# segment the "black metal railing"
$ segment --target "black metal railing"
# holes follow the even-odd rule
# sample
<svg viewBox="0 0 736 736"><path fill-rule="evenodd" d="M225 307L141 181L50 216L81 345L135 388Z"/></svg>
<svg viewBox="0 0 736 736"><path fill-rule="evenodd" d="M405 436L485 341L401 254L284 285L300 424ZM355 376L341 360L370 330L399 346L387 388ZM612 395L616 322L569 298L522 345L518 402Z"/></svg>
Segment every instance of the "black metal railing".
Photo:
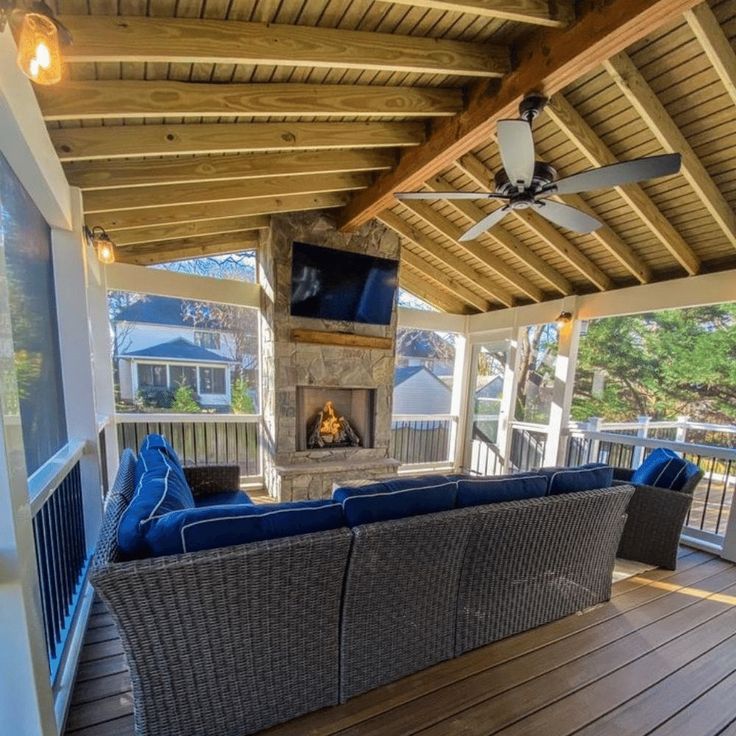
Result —
<svg viewBox="0 0 736 736"><path fill-rule="evenodd" d="M408 416L393 416L392 425L390 451L391 456L397 459L403 464L422 464L445 463L450 462L450 443L453 419L445 416L416 418Z"/></svg>
<svg viewBox="0 0 736 736"><path fill-rule="evenodd" d="M471 441L470 467L468 469L471 474L485 476L503 474L505 465L503 458L499 449L495 442L483 432L481 428L474 423L472 428Z"/></svg>
<svg viewBox="0 0 736 736"><path fill-rule="evenodd" d="M547 432L523 426L513 426L510 447L510 466L513 471L527 471L543 466L548 437Z"/></svg>

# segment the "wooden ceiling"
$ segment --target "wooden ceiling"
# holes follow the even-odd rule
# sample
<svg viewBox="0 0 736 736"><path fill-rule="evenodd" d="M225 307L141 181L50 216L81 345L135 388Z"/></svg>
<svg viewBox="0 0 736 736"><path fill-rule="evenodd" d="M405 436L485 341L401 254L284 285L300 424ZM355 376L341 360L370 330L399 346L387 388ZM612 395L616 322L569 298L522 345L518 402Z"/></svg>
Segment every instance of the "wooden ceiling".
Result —
<svg viewBox="0 0 736 736"><path fill-rule="evenodd" d="M447 312L470 313L736 266L736 1L640 0L387 0L57 0L55 9L74 35L74 45L65 50L65 79L60 85L36 90L53 141L71 184L83 188L86 223L105 227L119 247L122 261L145 264L253 247L272 213L332 208L348 230L375 216L403 238L402 285ZM603 220L605 227L587 236L559 229L528 210L514 213L474 242L459 243L459 234L498 205L484 201L397 202L392 193L405 189L486 191L500 162L494 136L496 120L515 116L520 96L535 88L551 95L551 103L533 127L538 156L565 176L591 167L672 150L684 155L679 176L563 200Z"/></svg>

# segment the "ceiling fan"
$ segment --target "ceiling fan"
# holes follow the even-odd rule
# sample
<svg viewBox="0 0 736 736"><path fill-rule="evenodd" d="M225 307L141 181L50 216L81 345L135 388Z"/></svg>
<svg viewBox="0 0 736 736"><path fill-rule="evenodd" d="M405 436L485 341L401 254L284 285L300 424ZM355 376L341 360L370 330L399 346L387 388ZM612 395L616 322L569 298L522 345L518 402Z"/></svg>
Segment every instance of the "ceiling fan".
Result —
<svg viewBox="0 0 736 736"><path fill-rule="evenodd" d="M609 165L581 172L558 180L555 168L549 164L536 160L531 124L547 104L547 97L532 92L523 99L519 107L520 120L500 120L497 124L497 140L503 168L494 175L495 192L400 192L395 195L398 200L498 199L505 201L504 205L475 224L460 237L461 241L472 240L493 227L511 211L530 208L557 225L582 233L591 232L602 226L601 222L576 208L548 199L554 195L574 194L580 192L607 188L678 173L681 165L681 154L657 155Z"/></svg>

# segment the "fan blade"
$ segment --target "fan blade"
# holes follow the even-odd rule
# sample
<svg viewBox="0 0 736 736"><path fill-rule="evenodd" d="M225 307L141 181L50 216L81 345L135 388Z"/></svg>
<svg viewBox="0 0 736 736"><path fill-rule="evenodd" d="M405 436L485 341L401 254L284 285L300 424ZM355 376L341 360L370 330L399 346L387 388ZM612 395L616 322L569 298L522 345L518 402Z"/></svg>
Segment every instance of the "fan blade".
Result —
<svg viewBox="0 0 736 736"><path fill-rule="evenodd" d="M565 194L571 194L605 188L611 188L626 184L679 173L681 162L681 154L667 154L626 161L586 171L564 178L550 186L549 190L554 193Z"/></svg>
<svg viewBox="0 0 736 736"><path fill-rule="evenodd" d="M577 209L567 205L552 201L544 201L535 203L534 208L538 213L555 224L573 231L583 233L587 233L595 230L602 226L602 223L596 219Z"/></svg>
<svg viewBox="0 0 736 736"><path fill-rule="evenodd" d="M394 196L400 200L477 200L493 198L508 198L503 195L485 192L471 192L450 191L446 192L397 192Z"/></svg>
<svg viewBox="0 0 736 736"><path fill-rule="evenodd" d="M527 188L532 182L535 165L535 152L531 126L528 122L521 120L502 120L497 123L497 135L498 145L504 169L512 183L517 184L521 181L522 188Z"/></svg>
<svg viewBox="0 0 736 736"><path fill-rule="evenodd" d="M462 243L476 238L484 232L490 229L502 219L509 211L509 206L504 206L483 218L465 232L459 239Z"/></svg>

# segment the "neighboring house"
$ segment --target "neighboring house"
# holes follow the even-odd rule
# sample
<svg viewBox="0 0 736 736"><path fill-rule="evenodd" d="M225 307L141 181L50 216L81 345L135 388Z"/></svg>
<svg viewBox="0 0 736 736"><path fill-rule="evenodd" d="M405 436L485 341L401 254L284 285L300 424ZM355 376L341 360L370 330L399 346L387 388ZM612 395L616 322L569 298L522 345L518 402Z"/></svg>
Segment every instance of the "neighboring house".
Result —
<svg viewBox="0 0 736 736"><path fill-rule="evenodd" d="M191 386L203 406L219 407L230 405L232 372L237 365L234 355L234 342L232 334L212 321L197 325L183 313L181 300L167 297L149 297L122 308L113 324L121 400L134 401L140 388L167 388L174 391L183 383Z"/></svg>
<svg viewBox="0 0 736 736"><path fill-rule="evenodd" d="M393 415L440 414L450 414L452 391L443 381L422 365L400 366L395 368L393 399Z"/></svg>
<svg viewBox="0 0 736 736"><path fill-rule="evenodd" d="M397 355L397 362L400 367L407 367L423 366L436 376L452 376L454 371L454 358L437 356L443 352L442 347L451 348L445 339L437 334L421 330L417 330L410 334L411 339L401 340L400 351Z"/></svg>

